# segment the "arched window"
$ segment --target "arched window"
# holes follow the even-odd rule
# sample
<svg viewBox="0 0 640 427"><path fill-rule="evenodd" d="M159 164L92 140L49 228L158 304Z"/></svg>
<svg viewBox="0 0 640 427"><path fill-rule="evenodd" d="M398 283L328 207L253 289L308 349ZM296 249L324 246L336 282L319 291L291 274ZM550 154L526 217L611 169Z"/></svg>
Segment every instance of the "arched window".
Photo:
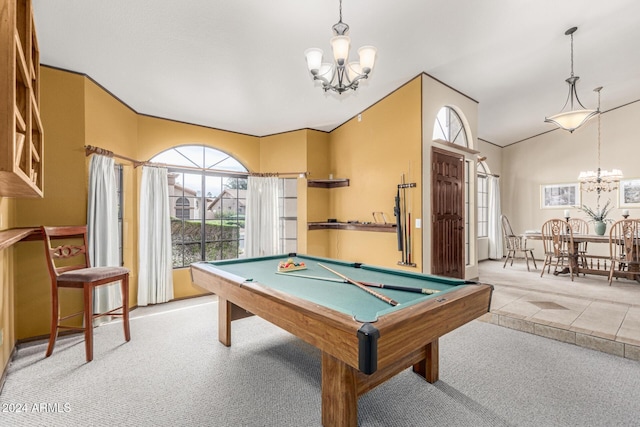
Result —
<svg viewBox="0 0 640 427"><path fill-rule="evenodd" d="M190 205L189 200L185 197L180 196L175 201L175 206L176 218L181 219L190 219Z"/></svg>
<svg viewBox="0 0 640 427"><path fill-rule="evenodd" d="M244 208L246 193L248 171L239 161L226 153L203 145L189 145L171 148L156 155L149 161L168 165L168 180L170 204L173 213L171 220L173 263L174 268L185 267L196 261L236 258L241 256L244 246Z"/></svg>
<svg viewBox="0 0 640 427"><path fill-rule="evenodd" d="M433 140L441 140L456 144L461 146L468 147L468 142L466 132L462 121L459 116L453 108L445 106L438 111L434 125Z"/></svg>
<svg viewBox="0 0 640 427"><path fill-rule="evenodd" d="M196 261L236 258L243 256L245 237L245 212L248 171L239 161L225 152L202 145L190 145L171 148L156 155L149 161L168 165L168 180L170 205L174 214L171 219L173 262L174 268L185 267ZM296 179L282 178L280 192L281 217L280 222L282 240L281 245L283 253L297 252L297 186Z"/></svg>

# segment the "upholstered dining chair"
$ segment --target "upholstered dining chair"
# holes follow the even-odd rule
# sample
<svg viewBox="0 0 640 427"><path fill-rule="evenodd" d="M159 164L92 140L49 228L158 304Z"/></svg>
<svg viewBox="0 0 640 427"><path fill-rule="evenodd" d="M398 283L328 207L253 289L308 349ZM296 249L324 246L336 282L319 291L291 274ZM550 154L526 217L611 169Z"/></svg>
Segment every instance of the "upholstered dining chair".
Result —
<svg viewBox="0 0 640 427"><path fill-rule="evenodd" d="M610 230L609 242L611 262L609 276L609 285L611 286L616 266L619 271L624 271L630 277L640 275L640 219L624 219L614 223Z"/></svg>
<svg viewBox="0 0 640 427"><path fill-rule="evenodd" d="M93 360L93 319L106 315L123 317L123 321L125 340L130 342L128 298L129 270L122 267L91 267L87 247L87 226L75 226L41 227L45 246L46 258L51 281L52 311L50 334L46 357L51 356L60 329L84 331L86 359L87 363ZM122 306L115 308L104 313L94 314L93 303L93 292L96 287L110 284L121 281ZM83 290L83 311L60 317L58 288L71 288ZM63 321L83 314L83 327L61 325Z"/></svg>
<svg viewBox="0 0 640 427"><path fill-rule="evenodd" d="M505 268L508 261L511 260L511 265L513 265L513 261L518 254L522 254L525 258L528 271L530 271L529 264L529 256L533 262L535 268L537 268L536 262L533 253L533 248L526 248L526 239L521 235L515 235L508 219L505 215L501 215L501 220L504 239L507 252L505 263L503 264L503 268Z"/></svg>
<svg viewBox="0 0 640 427"><path fill-rule="evenodd" d="M587 221L583 219L579 218L570 218L568 222L574 235L577 234L589 234L589 225ZM579 242L578 245L578 251L577 255L583 267L587 268L587 242Z"/></svg>
<svg viewBox="0 0 640 427"><path fill-rule="evenodd" d="M542 227L542 239L545 255L545 259L541 274L542 278L546 267L548 272L550 272L550 268L555 259L554 274L559 274L559 268L568 268L573 282L574 275L572 259L574 255L573 232L571 228L567 226L566 220L562 219L552 219L545 222Z"/></svg>

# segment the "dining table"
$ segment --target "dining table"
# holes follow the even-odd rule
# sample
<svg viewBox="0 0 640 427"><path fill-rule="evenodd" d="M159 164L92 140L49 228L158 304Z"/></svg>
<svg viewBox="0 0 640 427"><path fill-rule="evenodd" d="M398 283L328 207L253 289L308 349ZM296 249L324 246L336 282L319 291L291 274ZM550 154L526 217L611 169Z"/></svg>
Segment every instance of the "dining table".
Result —
<svg viewBox="0 0 640 427"><path fill-rule="evenodd" d="M582 234L573 234L573 256L568 259L575 274L579 273L608 276L610 272L611 261L610 256L598 255L591 255L587 254L583 257L578 250L581 243L604 244L608 245L610 241L610 235ZM632 263L627 271L618 270L614 272L614 277L622 277L630 279L634 279L640 282L640 273L637 271L640 266ZM525 239L536 240L543 240L542 232L528 232L523 235ZM553 274L569 274L569 267ZM587 263L581 263L580 259L584 259ZM565 239L569 239L569 235L564 235Z"/></svg>

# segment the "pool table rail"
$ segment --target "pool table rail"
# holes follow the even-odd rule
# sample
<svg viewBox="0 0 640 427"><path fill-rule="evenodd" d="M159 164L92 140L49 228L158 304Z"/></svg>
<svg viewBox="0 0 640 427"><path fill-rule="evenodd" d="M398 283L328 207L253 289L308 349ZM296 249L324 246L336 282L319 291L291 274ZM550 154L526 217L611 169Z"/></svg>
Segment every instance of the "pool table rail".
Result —
<svg viewBox="0 0 640 427"><path fill-rule="evenodd" d="M304 341L344 361L357 370L359 366L358 341L357 330L362 326L362 322L356 322L351 316L323 306L285 293L263 285L256 281L247 282L244 278L216 269L216 275L210 275L212 267L198 263L191 266L192 281L198 286L217 295L219 299L219 314L218 318L219 340L226 346L231 346L230 326L224 317L233 309L231 303L274 324L298 337Z"/></svg>
<svg viewBox="0 0 640 427"><path fill-rule="evenodd" d="M286 330L312 345L334 356L360 371L360 355L358 349L358 330L364 325L351 316L332 309L280 291L214 267L208 264L195 263L191 267L192 280L198 286L219 295L219 340L225 345L231 345L230 326L225 318L233 309L232 304L260 317ZM380 332L377 344L377 365L373 371L395 363L406 354L408 345L418 350L441 336L488 312L493 286L484 284L458 286L442 295L382 316L372 325Z"/></svg>

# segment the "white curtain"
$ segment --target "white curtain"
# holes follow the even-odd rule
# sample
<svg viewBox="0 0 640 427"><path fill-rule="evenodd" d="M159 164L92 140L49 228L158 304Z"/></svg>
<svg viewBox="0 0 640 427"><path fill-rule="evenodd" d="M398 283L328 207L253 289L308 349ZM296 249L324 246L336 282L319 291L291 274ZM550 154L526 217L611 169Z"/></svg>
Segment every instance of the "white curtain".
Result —
<svg viewBox="0 0 640 427"><path fill-rule="evenodd" d="M118 224L118 211L117 186L114 167L115 163L113 158L100 155L93 155L90 162L87 217L88 239L88 251L91 265L96 267L115 266L120 266L120 257L119 253L120 239ZM93 295L94 313L102 313L113 309L121 305L120 281L113 284L96 288ZM106 317L95 320L107 321Z"/></svg>
<svg viewBox="0 0 640 427"><path fill-rule="evenodd" d="M138 289L138 306L144 306L151 304L166 302L173 298L171 230L167 172L165 168L145 167L142 171L140 194L139 237L139 266Z"/></svg>
<svg viewBox="0 0 640 427"><path fill-rule="evenodd" d="M501 259L503 256L503 241L500 221L501 211L499 178L495 176L489 175L487 176L488 182L488 227L489 249L489 259Z"/></svg>
<svg viewBox="0 0 640 427"><path fill-rule="evenodd" d="M246 207L246 223L245 236L246 256L249 257L264 256L278 254L280 251L280 235L278 199L278 177L257 177L249 176L248 181Z"/></svg>

